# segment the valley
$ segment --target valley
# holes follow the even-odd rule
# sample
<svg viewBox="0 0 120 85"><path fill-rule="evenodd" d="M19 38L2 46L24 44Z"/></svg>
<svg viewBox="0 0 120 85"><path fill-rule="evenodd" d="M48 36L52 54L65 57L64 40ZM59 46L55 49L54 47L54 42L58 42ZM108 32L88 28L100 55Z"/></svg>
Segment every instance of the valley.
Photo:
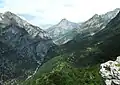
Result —
<svg viewBox="0 0 120 85"><path fill-rule="evenodd" d="M44 30L39 27L33 25L22 19L18 16L10 12L6 12L1 14L0 17L1 17L0 24L0 84L3 85L107 85L105 81L106 77L104 79L102 75L101 77L100 68L101 70L100 65L110 60L114 61L119 56L120 56L120 24L120 9L118 8L114 10L101 15L96 14L91 18L86 21L81 23L82 24L72 22L67 20L68 19L63 19L57 24L51 27L44 31ZM120 81L119 79L116 81ZM117 84L112 84L115 85Z"/></svg>

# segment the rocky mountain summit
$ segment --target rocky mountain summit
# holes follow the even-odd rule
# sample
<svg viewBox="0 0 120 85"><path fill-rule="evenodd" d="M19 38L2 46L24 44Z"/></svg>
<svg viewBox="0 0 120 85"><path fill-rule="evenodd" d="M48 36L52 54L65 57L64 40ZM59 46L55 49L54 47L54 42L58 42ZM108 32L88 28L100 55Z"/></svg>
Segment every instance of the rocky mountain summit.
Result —
<svg viewBox="0 0 120 85"><path fill-rule="evenodd" d="M80 25L80 29L78 29L78 31L80 34L84 34L87 35L85 34L92 35L93 35L98 32L105 28L108 23L115 17L117 17L115 16L119 13L120 9L118 8L114 10L101 15L96 14L91 18L88 20L84 22Z"/></svg>
<svg viewBox="0 0 120 85"><path fill-rule="evenodd" d="M101 75L105 80L106 85L120 85L120 57L119 55L115 61L111 61L111 60L102 64L101 64L100 68L101 66L100 73Z"/></svg>
<svg viewBox="0 0 120 85"><path fill-rule="evenodd" d="M101 15L96 14L91 18L86 21L79 24L80 23L77 23L71 22L66 19L62 19L58 24L51 27L47 29L48 34L50 35L53 40L57 45L61 45L66 43L73 39L76 35L80 35L79 37L81 37L81 35L85 35L85 36L90 35L92 36L96 33L100 31L105 28L108 23L119 13L120 9L118 8L114 10Z"/></svg>
<svg viewBox="0 0 120 85"><path fill-rule="evenodd" d="M51 27L47 30L51 37L55 38L66 33L67 32L73 29L79 28L79 25L76 23L71 22L66 19L62 19L60 22L52 27Z"/></svg>
<svg viewBox="0 0 120 85"><path fill-rule="evenodd" d="M22 19L16 15L8 11L3 14L1 12L0 17L0 23L1 23L3 27L11 25L15 25L25 29L29 34L31 36L34 38L34 37L38 36L42 38L50 39L50 37L48 37L47 33L45 31L38 27L30 24L26 21Z"/></svg>
<svg viewBox="0 0 120 85"><path fill-rule="evenodd" d="M0 16L0 71L1 81L4 81L8 79L20 78L24 78L23 79L33 72L38 66L39 65L41 65L44 60L44 58L50 48L54 45L51 39L45 31L38 27L30 24L26 21L22 19L18 16L8 11L9 12L1 13Z"/></svg>
<svg viewBox="0 0 120 85"><path fill-rule="evenodd" d="M69 21L66 19L62 19L59 23L47 29L47 31L48 33L55 43L59 45L60 44L65 44L63 43L67 42L73 38L75 33L77 32L75 30L79 28L80 27L79 24ZM73 34L70 33L74 32L73 33Z"/></svg>

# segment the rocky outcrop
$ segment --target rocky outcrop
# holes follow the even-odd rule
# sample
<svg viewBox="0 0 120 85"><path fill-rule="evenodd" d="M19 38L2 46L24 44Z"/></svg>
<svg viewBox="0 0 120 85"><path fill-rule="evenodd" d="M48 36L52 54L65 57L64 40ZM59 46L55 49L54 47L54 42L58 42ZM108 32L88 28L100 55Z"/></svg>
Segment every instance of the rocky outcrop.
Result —
<svg viewBox="0 0 120 85"><path fill-rule="evenodd" d="M118 57L117 57L116 61L109 61L105 63L101 64L101 65L100 68L101 66L100 73L103 78L104 78L106 85L120 85L120 56Z"/></svg>

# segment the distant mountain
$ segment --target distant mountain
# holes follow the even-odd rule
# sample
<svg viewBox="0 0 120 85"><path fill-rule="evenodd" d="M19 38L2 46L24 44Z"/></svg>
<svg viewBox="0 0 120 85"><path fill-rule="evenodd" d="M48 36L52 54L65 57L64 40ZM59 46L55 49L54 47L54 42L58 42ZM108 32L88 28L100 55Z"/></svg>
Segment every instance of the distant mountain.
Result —
<svg viewBox="0 0 120 85"><path fill-rule="evenodd" d="M111 61L107 62L109 63L101 68L100 68L100 64L109 60L115 60L117 56L119 56L120 54L120 11L114 18L110 20L106 26L101 31L97 32L93 35L86 35L84 34L80 36L77 36L73 39L65 44L59 46L59 49L55 50L56 51L60 50L59 51L59 56L55 56L47 62L42 65L44 66L41 66L35 76L33 76L30 80L24 81L22 85L30 85L28 84L35 85L44 85L48 84L50 85L54 84L63 85L105 85L104 81L107 79L109 81L113 81L114 79L114 82L106 82L107 84L109 83L113 83L111 84L115 85L119 84L120 79L118 78L119 68L116 67L119 66L120 66L119 63L115 62L115 66L114 64L113 66ZM104 70L101 70L105 72L103 76L100 75L99 70L102 69ZM112 65L112 72L111 71L110 65ZM103 77L105 74L108 77ZM107 74L106 73L106 72L109 72ZM52 53L50 54L55 54L53 53ZM114 70L115 73L113 73ZM110 74L111 75L107 75L108 74ZM120 58L118 58L118 59L119 60Z"/></svg>
<svg viewBox="0 0 120 85"><path fill-rule="evenodd" d="M8 85L14 84L15 85L105 85L103 80L99 72L100 66L100 64L105 62L109 60L113 60L117 58L116 57L120 55L120 14L119 9L115 9L115 10L105 13L107 14L99 15L95 14L92 18L87 21L82 23L79 25L75 23L74 24L71 22L65 19L61 20L61 22L56 25L52 28L48 30L49 35L44 31L38 27L31 25L14 14L10 12L6 12L6 13L0 15L2 17L0 23L0 73L1 79L0 81L1 85L5 85L3 83L5 80ZM57 39L61 40L57 42L58 45L54 45L50 37L50 33L55 43L56 38ZM69 37L70 35L75 36L73 37ZM77 28L78 25L81 28ZM55 33L57 35L52 35ZM109 68L105 69L109 70Z"/></svg>
<svg viewBox="0 0 120 85"><path fill-rule="evenodd" d="M30 24L22 19L16 15L8 11L9 12L1 13L0 16L0 76L2 80L0 80L0 82L3 82L9 79L19 78L23 78L23 79L27 77L28 75L32 74L35 69L40 65L41 65L44 60L44 58L48 51L54 44L51 39L45 31L38 27Z"/></svg>
<svg viewBox="0 0 120 85"><path fill-rule="evenodd" d="M74 56L74 59L72 59L72 62L76 64L75 65L81 66L85 65L89 65L93 64L92 65L110 60L114 60L116 57L120 55L120 50L119 52L120 46L120 39L119 41L120 35L120 24L119 26L120 20L120 12L115 16L117 17L115 17L110 21L109 22L106 26L105 28L91 36L92 35L80 34L78 35L72 40L63 45L62 44L62 49L65 49L61 51L63 51L63 55L65 53L70 56Z"/></svg>
<svg viewBox="0 0 120 85"><path fill-rule="evenodd" d="M61 45L66 43L74 38L77 34L81 36L82 35L86 35L84 36L90 35L91 35L91 36L105 28L106 26L109 22L111 20L115 17L120 10L119 8L118 8L114 10L101 15L95 14L93 17L86 21L81 23L74 23L69 21L65 19L62 19L60 23L51 27L47 30L48 33L56 44Z"/></svg>
<svg viewBox="0 0 120 85"><path fill-rule="evenodd" d="M79 24L71 22L66 19L62 19L59 23L47 29L47 31L49 35L53 40L55 43L59 45L59 44L63 44L68 41L72 39L74 37L74 33L72 34L71 35L72 31L76 32L74 30L78 29L80 27Z"/></svg>
<svg viewBox="0 0 120 85"><path fill-rule="evenodd" d="M78 32L81 34L89 35L93 35L98 32L105 28L108 23L117 15L120 10L119 8L118 8L114 10L101 15L96 14L91 18L85 22L80 25L80 29L78 29Z"/></svg>

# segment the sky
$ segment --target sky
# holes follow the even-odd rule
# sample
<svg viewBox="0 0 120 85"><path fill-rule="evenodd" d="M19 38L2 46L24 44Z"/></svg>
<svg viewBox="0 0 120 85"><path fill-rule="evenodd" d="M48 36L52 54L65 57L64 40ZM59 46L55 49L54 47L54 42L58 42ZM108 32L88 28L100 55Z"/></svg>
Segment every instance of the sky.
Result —
<svg viewBox="0 0 120 85"><path fill-rule="evenodd" d="M57 24L61 19L65 18L70 21L75 22L81 22L85 21L91 17L95 14L103 14L109 11L111 11L115 9L116 8L120 8L120 0L0 0L0 12L2 13L6 11L10 11L16 14L17 14L25 19L29 22L33 24L41 27L42 28L43 28L52 24Z"/></svg>

